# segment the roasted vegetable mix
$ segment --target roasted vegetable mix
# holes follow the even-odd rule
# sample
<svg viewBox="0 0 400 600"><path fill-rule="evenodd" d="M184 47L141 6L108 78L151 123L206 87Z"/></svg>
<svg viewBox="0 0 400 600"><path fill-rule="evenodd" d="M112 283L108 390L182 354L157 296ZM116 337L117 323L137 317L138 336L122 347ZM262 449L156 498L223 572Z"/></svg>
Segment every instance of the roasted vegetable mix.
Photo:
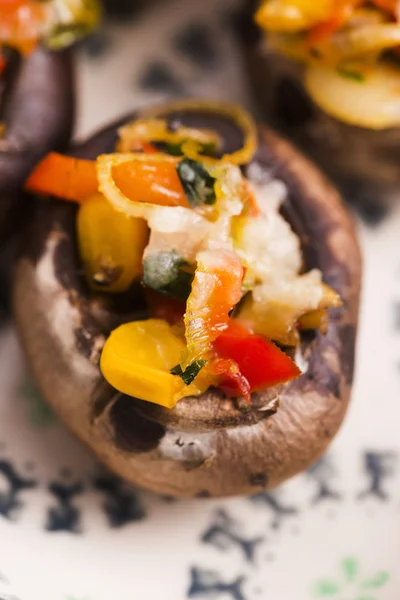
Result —
<svg viewBox="0 0 400 600"><path fill-rule="evenodd" d="M348 124L377 130L399 126L400 118L399 92L400 86L400 23L400 6L397 0L264 0L255 16L256 23L267 32L267 44L273 50L288 57L304 66L304 84L313 101L328 114Z"/></svg>
<svg viewBox="0 0 400 600"><path fill-rule="evenodd" d="M285 196L285 186L274 179L254 186L245 177L239 165L250 163L256 148L255 125L247 114L228 106L194 102L169 106L170 112L179 108L218 111L242 126L244 137L243 149L224 156L217 134L213 131L190 129L175 121L172 126L166 117L150 115L120 129L116 153L99 156L94 162L53 154L48 155L32 173L25 186L29 191L78 203L77 238L87 284L93 289L112 294L124 292L141 281L148 307L149 320L125 323L111 333L104 346L100 366L105 379L122 393L171 408L183 397L200 395L213 385L230 397L243 396L249 400L250 393L297 378L302 372L286 350L299 344L302 329L319 329L325 333L328 323L328 310L341 304L339 296L323 282L319 270L304 271L299 238L280 214L280 205Z"/></svg>
<svg viewBox="0 0 400 600"><path fill-rule="evenodd" d="M0 0L0 66L4 67L6 62L7 50L10 47L17 50L23 55L29 54L41 42L50 49L60 49L71 44L94 29L98 22L100 13L98 0Z"/></svg>

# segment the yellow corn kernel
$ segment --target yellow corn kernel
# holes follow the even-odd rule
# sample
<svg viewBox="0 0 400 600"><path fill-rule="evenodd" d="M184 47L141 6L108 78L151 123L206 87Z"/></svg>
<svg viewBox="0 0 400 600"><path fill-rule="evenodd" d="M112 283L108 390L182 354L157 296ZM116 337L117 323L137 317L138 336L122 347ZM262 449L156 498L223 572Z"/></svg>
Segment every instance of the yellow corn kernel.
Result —
<svg viewBox="0 0 400 600"><path fill-rule="evenodd" d="M180 377L172 374L169 371L179 363L185 348L185 341L182 333L171 326L163 320L155 319L126 323L113 331L106 342L101 356L100 367L104 377L112 386L122 393L170 408L181 398L200 394L216 381L202 371L191 385L186 386Z"/></svg>
<svg viewBox="0 0 400 600"><path fill-rule="evenodd" d="M100 194L96 194L81 205L78 213L77 226L79 249L87 282L93 290L116 293L126 291L135 279L141 275L141 269L143 252L148 240L149 232L146 222L141 219L129 217L115 210L107 200Z"/></svg>
<svg viewBox="0 0 400 600"><path fill-rule="evenodd" d="M335 7L335 0L268 0L263 3L255 15L255 19L258 25L269 31L290 32L297 32L311 27L321 21L328 19L331 15Z"/></svg>

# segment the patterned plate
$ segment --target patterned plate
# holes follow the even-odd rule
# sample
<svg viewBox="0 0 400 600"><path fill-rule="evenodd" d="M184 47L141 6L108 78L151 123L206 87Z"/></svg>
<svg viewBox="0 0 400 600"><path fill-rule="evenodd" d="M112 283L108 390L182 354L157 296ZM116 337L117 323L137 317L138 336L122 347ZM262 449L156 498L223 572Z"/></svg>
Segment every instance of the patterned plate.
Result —
<svg viewBox="0 0 400 600"><path fill-rule="evenodd" d="M175 501L134 490L103 470L54 418L27 377L16 337L11 327L2 330L0 344L0 600L181 600L194 598L224 600L400 600L400 473L399 468L400 264L397 251L400 226L400 204L387 214L371 202L358 207L365 220L358 219L366 266L357 374L351 413L328 455L310 470L273 493L261 492L256 481L253 496L227 500ZM247 103L239 59L230 28L232 1L205 0L199 3L181 1L160 3L157 10L144 10L132 20L114 21L79 49L80 114L78 132L82 135L136 105L177 93L230 98Z"/></svg>

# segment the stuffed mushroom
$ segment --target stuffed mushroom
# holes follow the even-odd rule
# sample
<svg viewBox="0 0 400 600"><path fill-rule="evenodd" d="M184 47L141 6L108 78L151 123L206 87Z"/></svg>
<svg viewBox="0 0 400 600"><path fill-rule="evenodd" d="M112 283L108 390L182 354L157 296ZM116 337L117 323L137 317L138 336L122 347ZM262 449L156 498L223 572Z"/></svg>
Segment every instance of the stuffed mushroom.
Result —
<svg viewBox="0 0 400 600"><path fill-rule="evenodd" d="M18 201L24 181L38 160L52 149L66 146L73 126L74 106L74 89L70 51L66 48L78 38L92 29L96 23L98 14L95 1L84 3L80 1L52 0L45 2L34 0L17 0L12 2L0 2L0 110L1 128L0 151L0 240L5 237L12 222L11 214L22 213Z"/></svg>
<svg viewBox="0 0 400 600"><path fill-rule="evenodd" d="M129 481L159 493L182 497L235 495L275 486L319 459L337 431L346 412L352 382L360 282L360 256L351 219L334 189L306 159L269 129L256 127L249 115L237 107L197 101L184 101L140 112L104 130L76 148L70 156L50 154L36 167L25 187L38 196L34 216L25 232L15 272L14 297L15 316L32 371L45 398L70 428L110 468Z"/></svg>
<svg viewBox="0 0 400 600"><path fill-rule="evenodd" d="M325 0L320 2L293 0L249 0L239 24L247 73L256 95L269 120L281 131L290 137L333 177L351 191L359 190L371 197L385 197L396 189L400 181L398 162L400 143L400 113L398 95L400 80L400 57L399 52L400 32L398 3L393 0Z"/></svg>

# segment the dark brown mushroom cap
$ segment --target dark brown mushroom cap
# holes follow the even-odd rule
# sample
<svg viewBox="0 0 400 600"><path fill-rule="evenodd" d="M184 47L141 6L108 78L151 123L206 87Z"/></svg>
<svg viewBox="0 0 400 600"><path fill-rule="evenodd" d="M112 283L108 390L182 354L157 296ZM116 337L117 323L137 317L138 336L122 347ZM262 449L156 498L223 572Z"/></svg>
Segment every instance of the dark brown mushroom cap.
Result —
<svg viewBox="0 0 400 600"><path fill-rule="evenodd" d="M2 80L2 95L0 109L0 119L5 125L5 136L0 139L0 242L6 237L16 217L21 217L23 212L19 203L22 185L37 161L50 150L64 148L68 143L74 122L74 85L72 72L71 51L56 53L40 48L23 60L11 60Z"/></svg>
<svg viewBox="0 0 400 600"><path fill-rule="evenodd" d="M103 379L98 368L100 352L107 334L117 323L130 318L124 308L124 300L91 296L81 276L75 241L75 208L61 202L40 202L24 238L24 243L15 273L14 306L21 337L37 382L46 399L74 433L90 447L104 463L129 481L154 491L175 496L220 496L247 493L267 486L272 487L304 469L319 458L339 428L347 408L352 381L361 271L360 256L351 219L336 192L318 171L292 147L271 131L263 128L260 132L259 149L251 165L245 167L249 177L255 172L281 179L289 189L283 212L302 239L307 268L317 267L322 270L325 282L340 293L344 308L332 310L329 331L325 336L319 333L303 340L303 350L309 366L307 372L295 381L276 389L254 394L250 406L239 400L226 399L213 389L200 397L184 399L172 410L118 394ZM116 133L113 125L76 150L77 155L88 158L112 150ZM227 150L241 144L240 131L226 119L197 114L198 123L209 128L215 125L224 136ZM194 124L193 116L184 115L186 124Z"/></svg>
<svg viewBox="0 0 400 600"><path fill-rule="evenodd" d="M318 107L307 92L303 82L303 66L268 48L264 34L254 22L253 16L259 2L255 0L247 0L245 8L238 20L238 28L244 60L245 73L255 97L269 123L292 140L315 161L333 178L351 190L362 187L363 193L374 199L391 192L398 187L400 180L399 158L400 152L400 127L376 130L350 125L331 116Z"/></svg>

